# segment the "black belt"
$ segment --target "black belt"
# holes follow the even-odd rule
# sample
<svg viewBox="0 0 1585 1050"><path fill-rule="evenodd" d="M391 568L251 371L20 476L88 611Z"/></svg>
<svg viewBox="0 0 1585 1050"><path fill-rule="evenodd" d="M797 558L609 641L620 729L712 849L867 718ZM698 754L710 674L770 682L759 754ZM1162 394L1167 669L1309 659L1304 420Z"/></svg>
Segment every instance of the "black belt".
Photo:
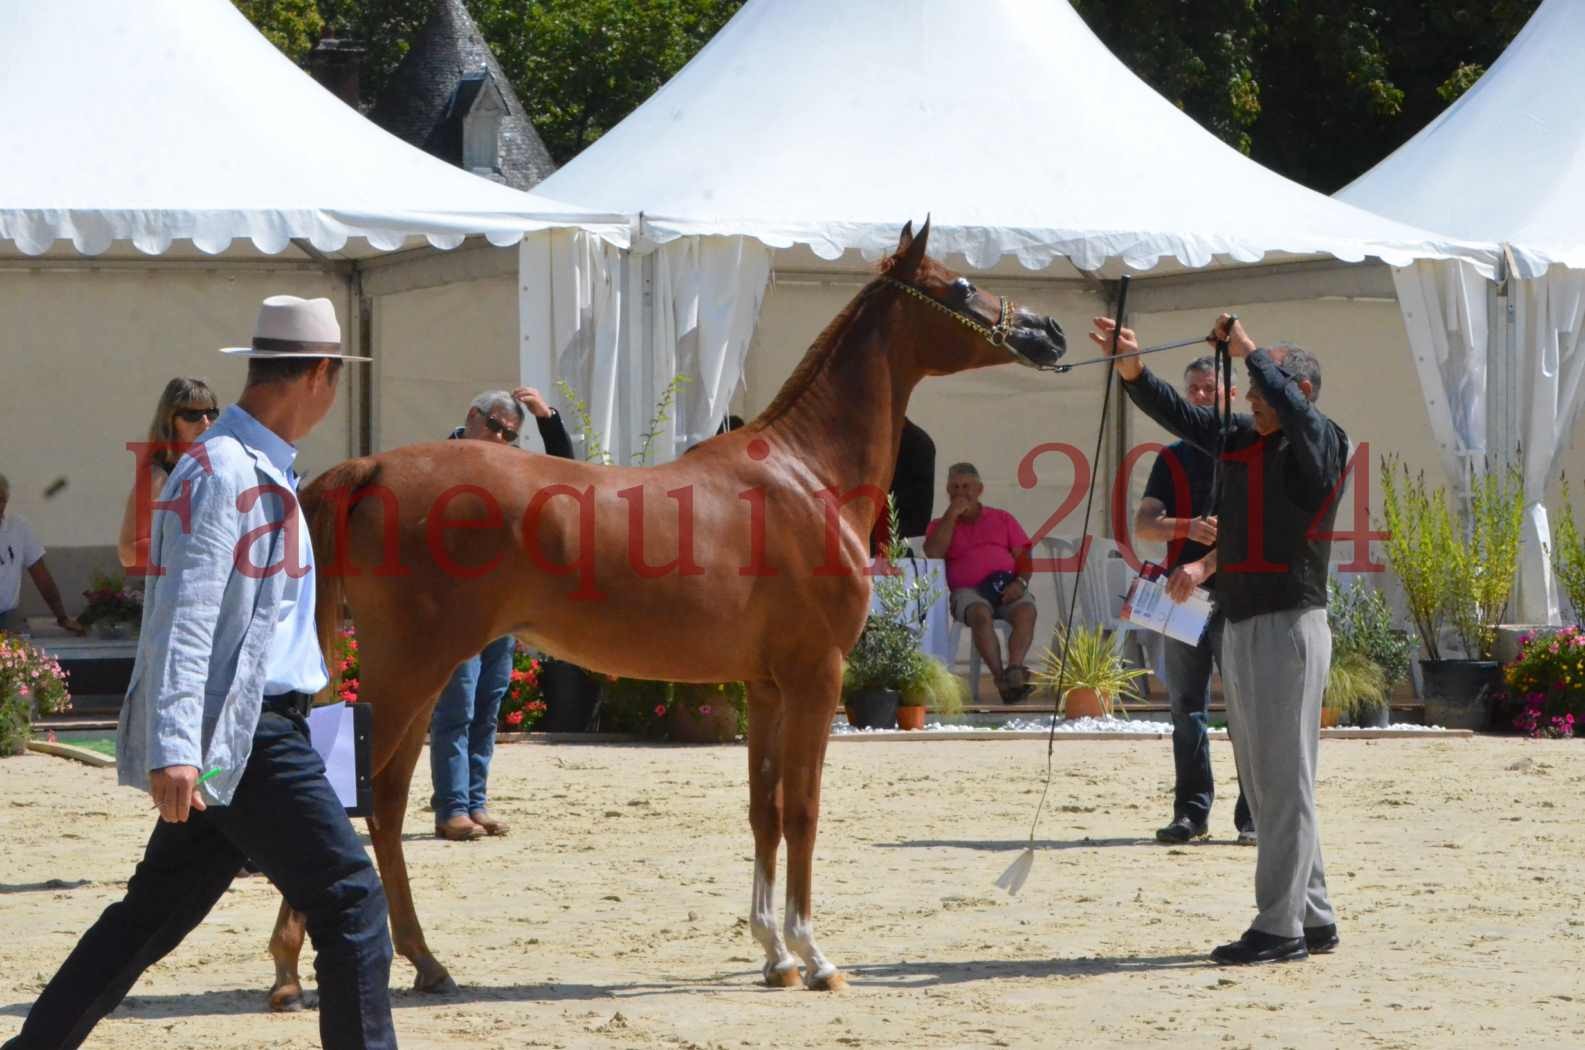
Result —
<svg viewBox="0 0 1585 1050"><path fill-rule="evenodd" d="M314 694L301 692L289 692L271 695L266 695L263 699L263 708L283 714L295 714L306 719L313 705Z"/></svg>

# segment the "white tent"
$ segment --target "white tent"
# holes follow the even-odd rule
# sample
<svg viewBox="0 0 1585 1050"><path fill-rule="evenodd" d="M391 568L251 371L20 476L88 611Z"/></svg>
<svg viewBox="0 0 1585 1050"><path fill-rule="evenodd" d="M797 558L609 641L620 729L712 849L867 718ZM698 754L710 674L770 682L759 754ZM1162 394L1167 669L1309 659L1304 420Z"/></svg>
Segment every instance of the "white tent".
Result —
<svg viewBox="0 0 1585 1050"><path fill-rule="evenodd" d="M374 365L345 371L348 394L304 446L301 462L313 469L391 441L441 436L481 387L511 385L524 338L511 304L520 294L516 250L491 247L546 240L569 228L603 243L627 244L629 221L525 194L453 167L380 130L285 59L227 0L22 0L0 4L0 329L5 378L0 384L0 410L9 440L0 455L14 490L12 509L29 516L52 549L52 570L68 595L84 588L93 570L116 567L113 544L134 462L123 443L144 434L156 395L171 375L210 377L223 400L234 391L241 372L223 366L213 349L246 338L260 297L278 292L332 297L348 344L373 350ZM475 317L505 300L506 323ZM83 426L62 426L63 413L86 413Z"/></svg>
<svg viewBox="0 0 1585 1050"><path fill-rule="evenodd" d="M1575 0L1546 0L1492 68L1461 98L1401 148L1337 194L1340 199L1407 222L1423 223L1465 238L1505 243L1508 261L1494 287L1457 262L1426 263L1395 273L1395 281L1451 479L1464 485L1474 468L1521 469L1525 493L1524 550L1516 613L1525 622L1558 623L1559 601L1545 549L1552 543L1544 500L1585 397L1585 110L1578 104L1578 73L1585 65L1585 4Z"/></svg>
<svg viewBox="0 0 1585 1050"><path fill-rule="evenodd" d="M654 249L664 268L669 250L730 251L745 261L729 300L757 303L770 267L767 249L806 245L824 259L855 249L872 259L892 249L903 221L933 215L931 251L986 269L1011 256L1027 268L1069 278L1327 256L1353 262L1372 256L1400 266L1422 259L1463 258L1489 271L1496 250L1437 235L1351 207L1283 179L1226 146L1145 85L1112 56L1063 0L751 0L690 63L635 112L541 185L545 193L586 207L642 214L636 251ZM599 329L614 312L584 300L582 316L558 321L556 345L595 355L559 363L582 376L615 374L598 355L620 353L621 337ZM753 309L737 309L738 327L713 345L711 393L731 395L753 327ZM624 398L595 384L596 399L610 405ZM719 401L708 415L686 420L690 426L720 418ZM629 403L653 404L652 388Z"/></svg>
<svg viewBox="0 0 1585 1050"><path fill-rule="evenodd" d="M483 235L496 244L515 244L527 232L573 225L622 244L628 227L623 217L590 213L484 180L424 153L378 128L317 84L270 45L227 0L51 0L0 6L0 157L0 237L30 256L45 253L57 240L69 240L79 253L96 255L125 240L147 255L164 253L176 241L190 241L203 252L218 253L244 238L266 254L280 253L296 240L321 253L355 258L394 249L421 235L436 247L455 248L467 235Z"/></svg>

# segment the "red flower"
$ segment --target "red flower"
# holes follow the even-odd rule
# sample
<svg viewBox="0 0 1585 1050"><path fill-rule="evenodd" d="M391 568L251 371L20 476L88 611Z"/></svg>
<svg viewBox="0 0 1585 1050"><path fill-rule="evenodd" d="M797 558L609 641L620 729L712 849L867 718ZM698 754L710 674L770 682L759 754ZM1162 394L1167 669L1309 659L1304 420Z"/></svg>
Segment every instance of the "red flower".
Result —
<svg viewBox="0 0 1585 1050"><path fill-rule="evenodd" d="M519 725L523 720L523 712L520 710L511 712L506 716L505 721L508 725L515 726Z"/></svg>
<svg viewBox="0 0 1585 1050"><path fill-rule="evenodd" d="M667 708L664 704L658 704L655 708L655 715L657 718L665 716Z"/></svg>

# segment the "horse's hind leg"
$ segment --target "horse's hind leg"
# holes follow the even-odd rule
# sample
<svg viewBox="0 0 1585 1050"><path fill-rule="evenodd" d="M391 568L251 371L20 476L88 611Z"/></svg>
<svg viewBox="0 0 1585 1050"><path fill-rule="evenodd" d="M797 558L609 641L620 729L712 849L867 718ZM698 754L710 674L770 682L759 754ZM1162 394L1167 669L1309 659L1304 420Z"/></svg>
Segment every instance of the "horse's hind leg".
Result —
<svg viewBox="0 0 1585 1050"><path fill-rule="evenodd" d="M391 924L393 948L416 967L415 990L434 993L454 992L458 988L447 971L429 951L417 917L403 851L402 832L412 774L426 737L431 704L423 704L415 712L397 749L389 761L375 773L373 780L374 817L370 822L371 836L387 900Z"/></svg>
<svg viewBox="0 0 1585 1050"><path fill-rule="evenodd" d="M778 852L783 831L782 792L782 733L783 711L781 695L772 681L750 683L748 746L750 802L749 813L755 844L754 878L750 920L753 936L767 954L763 974L766 985L774 987L791 987L799 984L800 976L797 960L789 953L777 923L774 895Z"/></svg>
<svg viewBox="0 0 1585 1050"><path fill-rule="evenodd" d="M842 655L834 649L819 660L775 676L783 700L782 752L783 820L788 852L785 928L788 946L804 961L806 987L817 990L839 990L847 984L844 975L824 957L814 942L812 912L812 868L819 813L820 791L825 752L840 689Z"/></svg>
<svg viewBox="0 0 1585 1050"><path fill-rule="evenodd" d="M269 950L275 964L276 976L269 997L269 1008L273 1011L294 1011L303 1009L301 981L298 972L298 964L305 933L305 918L303 913L293 910L283 897L275 928L269 944Z"/></svg>

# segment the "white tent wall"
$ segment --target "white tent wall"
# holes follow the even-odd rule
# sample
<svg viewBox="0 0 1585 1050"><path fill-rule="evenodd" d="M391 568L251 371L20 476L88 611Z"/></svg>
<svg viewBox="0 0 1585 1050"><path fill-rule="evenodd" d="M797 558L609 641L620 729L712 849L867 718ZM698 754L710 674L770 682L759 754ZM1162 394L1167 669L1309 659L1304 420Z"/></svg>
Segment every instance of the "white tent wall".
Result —
<svg viewBox="0 0 1585 1050"><path fill-rule="evenodd" d="M579 454L590 457L575 410L560 388L563 380L587 410L593 438L614 463L664 463L715 432L738 388L770 269L770 251L748 238L688 238L640 251L622 250L584 234L569 231L525 239L519 250L520 300L520 378L526 383L542 387L566 417ZM687 376L659 428L654 428L658 406L676 376Z"/></svg>
<svg viewBox="0 0 1585 1050"><path fill-rule="evenodd" d="M170 377L191 376L206 379L223 404L235 400L242 388L247 366L216 351L249 338L260 300L276 293L330 297L347 329L346 282L317 270L234 266L202 268L136 266L126 269L86 258L65 269L33 261L0 260L0 321L5 379L0 385L0 416L6 423L0 470L12 481L11 509L26 518L49 550L48 562L69 607L74 609L94 570L119 571L115 548L125 499L134 479L133 456L125 443L144 440L159 396ZM343 368L342 390L331 415L302 445L299 469L309 474L344 458L353 450L354 397L360 364ZM23 586L22 607L27 616L47 612L32 585ZM48 499L44 489L61 477L68 484Z"/></svg>
<svg viewBox="0 0 1585 1050"><path fill-rule="evenodd" d="M1521 623L1561 623L1560 597L1548 554L1554 541L1546 501L1549 484L1554 486L1567 465L1585 466L1585 444L1574 442L1574 455L1569 456L1570 438L1584 426L1585 384L1585 271L1556 266L1538 278L1509 280L1501 300L1501 344L1494 345L1507 366L1498 372L1504 382L1494 384L1490 449L1496 468L1521 471L1525 502L1521 539L1521 565L1514 608Z"/></svg>
<svg viewBox="0 0 1585 1050"><path fill-rule="evenodd" d="M379 350L376 392L378 428L373 450L382 451L403 445L445 439L451 430L463 423L472 398L489 388L510 390L518 385L516 280L511 277L497 277L391 294L377 298L373 333ZM527 420L521 447L543 451L536 428Z"/></svg>

